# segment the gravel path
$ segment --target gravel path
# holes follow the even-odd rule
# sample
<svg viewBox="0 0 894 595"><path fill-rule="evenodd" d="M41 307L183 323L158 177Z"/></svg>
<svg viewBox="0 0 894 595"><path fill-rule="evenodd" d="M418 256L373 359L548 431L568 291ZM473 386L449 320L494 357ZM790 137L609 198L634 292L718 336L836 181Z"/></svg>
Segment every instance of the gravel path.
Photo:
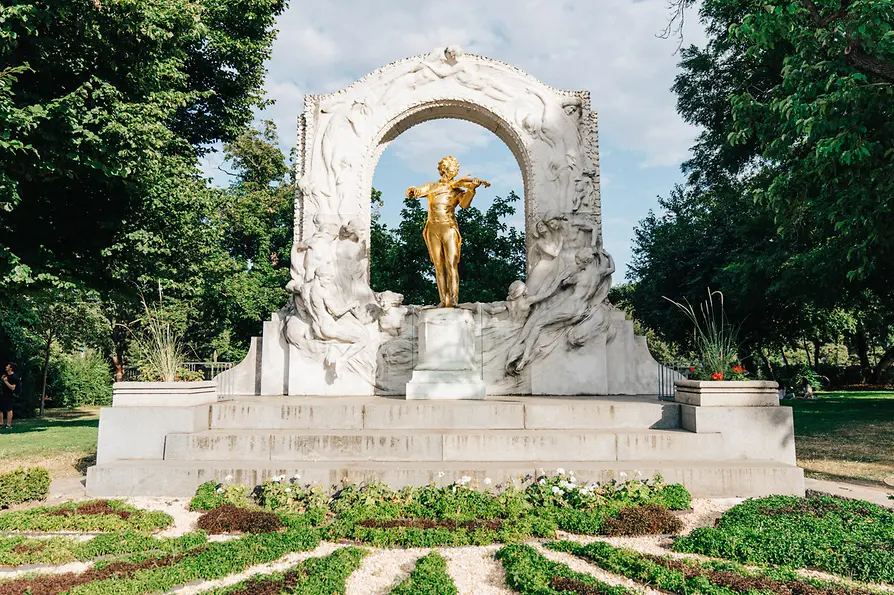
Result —
<svg viewBox="0 0 894 595"><path fill-rule="evenodd" d="M408 575L414 569L417 560L429 553L430 549L420 548L413 549L375 549L363 559L360 567L348 578L345 595L385 595Z"/></svg>
<svg viewBox="0 0 894 595"><path fill-rule="evenodd" d="M447 548L438 550L447 561L447 569L457 588L459 595L510 595L515 592L505 587L505 574L502 564L493 557L494 553L503 546L495 545L480 547L471 547Z"/></svg>

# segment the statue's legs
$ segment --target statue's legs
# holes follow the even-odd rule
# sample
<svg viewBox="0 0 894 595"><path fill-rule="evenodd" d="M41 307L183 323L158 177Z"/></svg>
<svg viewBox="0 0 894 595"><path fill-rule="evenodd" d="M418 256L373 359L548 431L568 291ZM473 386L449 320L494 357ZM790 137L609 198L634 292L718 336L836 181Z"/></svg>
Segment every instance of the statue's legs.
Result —
<svg viewBox="0 0 894 595"><path fill-rule="evenodd" d="M423 237L426 244L435 273L437 287L440 301L440 306L445 306L446 281L443 264L443 254L437 227L429 222L426 225L423 231Z"/></svg>
<svg viewBox="0 0 894 595"><path fill-rule="evenodd" d="M444 304L448 307L455 307L459 301L458 297L459 293L459 280L458 265L460 260L461 242L461 237L456 227L451 227L447 229L442 237L442 244L444 252L445 269L447 285L446 290L450 299L449 303Z"/></svg>

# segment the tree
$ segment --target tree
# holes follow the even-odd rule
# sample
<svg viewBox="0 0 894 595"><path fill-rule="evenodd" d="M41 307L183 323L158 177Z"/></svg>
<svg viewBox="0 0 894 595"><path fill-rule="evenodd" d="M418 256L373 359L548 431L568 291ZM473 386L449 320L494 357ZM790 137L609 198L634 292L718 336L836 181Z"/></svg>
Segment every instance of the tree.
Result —
<svg viewBox="0 0 894 595"><path fill-rule="evenodd" d="M0 203L6 205L0 227L2 254L8 263L2 282L46 276L82 281L96 289L111 276L107 254L142 230L136 226L159 181L197 177L197 157L208 143L233 140L252 119L252 107L264 105L261 93L265 60L269 55L275 18L284 8L284 0L199 0L195 2L136 2L13 0L0 7L0 59L6 66L0 74ZM119 253L119 257L145 259L145 252Z"/></svg>

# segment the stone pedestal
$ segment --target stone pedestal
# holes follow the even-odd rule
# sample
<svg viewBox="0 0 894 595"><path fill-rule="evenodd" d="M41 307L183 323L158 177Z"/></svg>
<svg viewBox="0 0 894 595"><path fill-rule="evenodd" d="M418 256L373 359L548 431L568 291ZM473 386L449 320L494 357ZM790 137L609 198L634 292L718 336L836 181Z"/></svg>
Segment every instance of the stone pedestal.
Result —
<svg viewBox="0 0 894 595"><path fill-rule="evenodd" d="M411 379L406 386L406 400L427 399L451 400L470 399L484 399L486 388L475 362L475 321L472 313L464 309L448 308L438 308L420 311L418 330L418 348L419 358Z"/></svg>

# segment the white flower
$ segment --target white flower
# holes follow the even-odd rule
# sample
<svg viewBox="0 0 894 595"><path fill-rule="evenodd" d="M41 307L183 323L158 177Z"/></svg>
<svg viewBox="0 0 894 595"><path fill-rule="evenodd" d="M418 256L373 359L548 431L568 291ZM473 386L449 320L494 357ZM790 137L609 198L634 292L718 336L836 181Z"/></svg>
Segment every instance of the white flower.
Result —
<svg viewBox="0 0 894 595"><path fill-rule="evenodd" d="M460 481L461 484L464 485L467 483L468 483L471 481L471 477L467 476L463 476Z"/></svg>
<svg viewBox="0 0 894 595"><path fill-rule="evenodd" d="M291 488L286 488L285 491L286 493L290 493L292 491Z"/></svg>
<svg viewBox="0 0 894 595"><path fill-rule="evenodd" d="M301 475L298 473L297 472L294 476L294 479L301 479Z"/></svg>
<svg viewBox="0 0 894 595"><path fill-rule="evenodd" d="M627 477L627 474L625 472L621 471L619 474L620 477Z"/></svg>
<svg viewBox="0 0 894 595"><path fill-rule="evenodd" d="M456 487L455 485L452 489L452 492L455 493L456 491Z"/></svg>
<svg viewBox="0 0 894 595"><path fill-rule="evenodd" d="M224 491L222 487L218 487L220 488L217 488L216 493L222 493Z"/></svg>
<svg viewBox="0 0 894 595"><path fill-rule="evenodd" d="M574 472L571 470L569 470L568 473L571 477L572 476L574 475Z"/></svg>
<svg viewBox="0 0 894 595"><path fill-rule="evenodd" d="M564 475L565 474L565 470L562 468L558 468L556 472L560 475Z"/></svg>
<svg viewBox="0 0 894 595"><path fill-rule="evenodd" d="M554 494L558 494L562 492L562 491L559 487L555 486L552 487L552 491Z"/></svg>
<svg viewBox="0 0 894 595"><path fill-rule="evenodd" d="M233 480L233 475L229 474L225 477L225 481L229 482Z"/></svg>
<svg viewBox="0 0 894 595"><path fill-rule="evenodd" d="M640 471L636 470L638 471L635 471L635 477L638 477L642 475Z"/></svg>
<svg viewBox="0 0 894 595"><path fill-rule="evenodd" d="M579 489L579 493L582 495L587 495L589 492L587 488L584 487Z"/></svg>
<svg viewBox="0 0 894 595"><path fill-rule="evenodd" d="M489 478L485 478L484 481L485 484L490 485L492 482L491 478L487 477Z"/></svg>
<svg viewBox="0 0 894 595"><path fill-rule="evenodd" d="M546 483L545 479L542 478L537 482L541 485L545 485Z"/></svg>
<svg viewBox="0 0 894 595"><path fill-rule="evenodd" d="M439 478L444 477L445 473L446 472L440 471L438 474L438 476Z"/></svg>

